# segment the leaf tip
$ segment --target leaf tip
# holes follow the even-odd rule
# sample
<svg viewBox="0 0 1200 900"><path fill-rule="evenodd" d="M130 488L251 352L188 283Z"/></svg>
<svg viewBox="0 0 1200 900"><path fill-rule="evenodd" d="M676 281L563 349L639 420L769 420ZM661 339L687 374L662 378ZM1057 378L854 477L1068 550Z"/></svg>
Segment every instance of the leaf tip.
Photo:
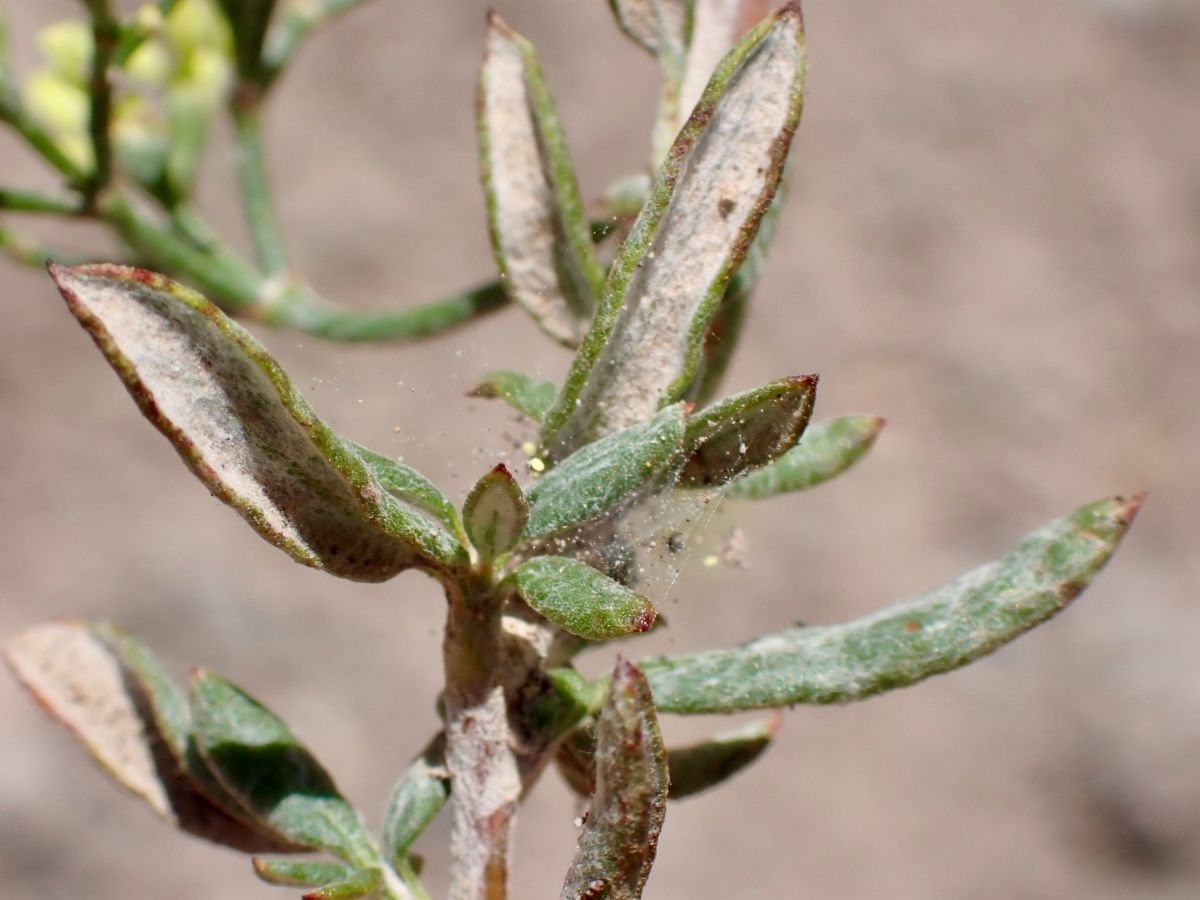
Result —
<svg viewBox="0 0 1200 900"><path fill-rule="evenodd" d="M647 601L647 605L633 616L631 623L632 633L645 633L652 629L658 617L657 611Z"/></svg>

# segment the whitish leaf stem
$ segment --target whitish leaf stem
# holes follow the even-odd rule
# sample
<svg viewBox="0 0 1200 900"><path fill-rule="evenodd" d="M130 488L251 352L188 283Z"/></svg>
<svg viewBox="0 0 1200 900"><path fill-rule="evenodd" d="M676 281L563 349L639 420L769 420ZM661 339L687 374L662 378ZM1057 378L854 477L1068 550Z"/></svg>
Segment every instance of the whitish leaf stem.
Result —
<svg viewBox="0 0 1200 900"><path fill-rule="evenodd" d="M521 793L521 780L508 715L502 675L504 655L500 605L487 587L466 579L445 582L449 609L444 641L446 732L447 741L446 760L452 783L452 859L450 900L505 900L510 854L510 834Z"/></svg>

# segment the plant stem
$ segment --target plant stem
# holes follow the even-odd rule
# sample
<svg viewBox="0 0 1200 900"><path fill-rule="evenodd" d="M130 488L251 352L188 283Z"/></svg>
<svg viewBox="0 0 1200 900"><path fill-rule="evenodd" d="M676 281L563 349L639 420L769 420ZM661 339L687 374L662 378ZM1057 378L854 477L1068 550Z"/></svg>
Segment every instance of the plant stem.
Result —
<svg viewBox="0 0 1200 900"><path fill-rule="evenodd" d="M86 207L92 207L98 194L108 185L112 175L112 151L110 137L112 94L108 70L121 36L120 25L113 16L108 0L86 0L92 21L93 42L92 67L89 87L90 101L89 131L94 154L94 169L83 184Z"/></svg>
<svg viewBox="0 0 1200 900"><path fill-rule="evenodd" d="M451 774L453 825L451 841L452 859L450 900L505 900L510 849L509 837L522 788L507 712L507 703L501 678L504 659L499 601L485 587L469 581L446 584L449 609L444 645L447 766Z"/></svg>
<svg viewBox="0 0 1200 900"><path fill-rule="evenodd" d="M20 106L17 99L6 92L0 95L0 120L8 124L44 159L64 176L71 185L80 184L84 179L84 174L58 147L48 134L28 116Z"/></svg>
<svg viewBox="0 0 1200 900"><path fill-rule="evenodd" d="M420 306L393 310L355 311L341 309L325 304L308 286L301 283L294 284L260 314L261 320L275 327L291 329L324 339L349 342L395 340L412 341L442 333L502 307L509 301L499 281L494 281L455 296Z"/></svg>
<svg viewBox="0 0 1200 900"><path fill-rule="evenodd" d="M114 226L128 245L136 252L146 257L148 261L192 282L228 312L243 311L259 301L262 283L261 276L248 264L230 252L217 249L204 251L164 229L136 210L123 193L109 192L98 212L100 218Z"/></svg>
<svg viewBox="0 0 1200 900"><path fill-rule="evenodd" d="M286 251L271 200L262 135L261 116L257 101L241 101L235 96L232 112L237 138L237 167L243 211L260 269L268 276L279 275L287 270L288 264Z"/></svg>
<svg viewBox="0 0 1200 900"><path fill-rule="evenodd" d="M21 212L54 214L73 217L81 212L80 203L71 199L52 196L33 191L0 188L0 210L7 210Z"/></svg>

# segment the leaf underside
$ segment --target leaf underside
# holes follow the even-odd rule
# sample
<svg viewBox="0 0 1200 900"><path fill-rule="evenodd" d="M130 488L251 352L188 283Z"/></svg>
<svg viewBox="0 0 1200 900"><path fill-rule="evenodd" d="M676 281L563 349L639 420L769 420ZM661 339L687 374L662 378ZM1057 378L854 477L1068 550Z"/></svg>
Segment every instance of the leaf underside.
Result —
<svg viewBox="0 0 1200 900"><path fill-rule="evenodd" d="M529 312L548 335L569 346L576 346L586 330L605 277L593 254L590 231L558 118L532 45L495 14L491 13L478 90L480 156L493 249L506 293Z"/></svg>
<svg viewBox="0 0 1200 900"><path fill-rule="evenodd" d="M654 692L659 711L683 714L724 713L805 703L844 703L913 684L930 676L955 669L997 649L1059 612L1083 590L1108 560L1128 528L1141 502L1141 497L1116 498L1089 505L1030 534L1003 559L980 568L937 590L846 624L790 629L735 648L649 659L640 664Z"/></svg>
<svg viewBox="0 0 1200 900"><path fill-rule="evenodd" d="M236 509L263 537L302 563L357 581L383 581L414 565L437 569L464 565L467 553L455 537L390 495L350 444L322 423L276 363L247 332L194 292L166 278L140 270L106 264L68 268L51 265L52 274L71 311L91 335L146 416L172 442L182 458L212 493Z"/></svg>
<svg viewBox="0 0 1200 900"><path fill-rule="evenodd" d="M551 382L509 371L489 373L467 393L471 396L476 396L488 398L501 398L513 408L537 422L542 422L547 412L553 405L558 392L557 386Z"/></svg>
<svg viewBox="0 0 1200 900"><path fill-rule="evenodd" d="M144 646L111 626L94 626L68 620L38 625L6 644L5 657L18 679L49 714L66 727L114 781L145 801L158 815L190 834L245 852L293 852L304 849L250 819L218 785L203 764L190 751L190 719L185 696Z"/></svg>
<svg viewBox="0 0 1200 900"><path fill-rule="evenodd" d="M803 33L798 6L790 3L748 34L719 66L693 116L681 131L646 204L613 263L593 323L576 356L559 399L547 417L542 440L556 458L597 437L650 418L661 405L681 398L697 369L706 329L730 280L744 258L776 191L800 112L804 63Z"/></svg>

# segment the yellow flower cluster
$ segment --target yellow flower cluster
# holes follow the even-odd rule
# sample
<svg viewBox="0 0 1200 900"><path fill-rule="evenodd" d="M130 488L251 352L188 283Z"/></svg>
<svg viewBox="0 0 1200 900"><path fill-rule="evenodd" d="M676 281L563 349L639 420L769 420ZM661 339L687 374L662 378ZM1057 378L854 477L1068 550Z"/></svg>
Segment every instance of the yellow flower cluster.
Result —
<svg viewBox="0 0 1200 900"><path fill-rule="evenodd" d="M232 44L227 23L211 0L180 0L165 17L153 3L142 6L136 14L131 27L144 39L124 63L117 77L110 135L120 167L140 183L155 190L166 183L175 194L185 194L191 186L210 116L230 85ZM93 40L89 25L76 19L53 24L39 33L38 41L45 63L28 76L21 95L24 106L70 160L86 172L94 167L94 154L88 134L90 107L88 84L92 68Z"/></svg>

